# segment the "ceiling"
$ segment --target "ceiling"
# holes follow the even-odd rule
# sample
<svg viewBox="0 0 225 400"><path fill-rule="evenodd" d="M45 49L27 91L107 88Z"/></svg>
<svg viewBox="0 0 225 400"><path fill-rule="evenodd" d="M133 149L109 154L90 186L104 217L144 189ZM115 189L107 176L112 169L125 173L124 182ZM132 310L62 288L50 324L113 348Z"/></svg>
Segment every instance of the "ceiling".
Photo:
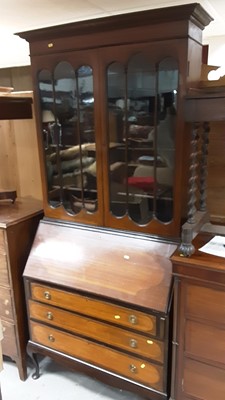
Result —
<svg viewBox="0 0 225 400"><path fill-rule="evenodd" d="M182 1L152 0L33 0L0 0L1 22L0 33L12 34L16 32L60 24L63 23L95 18L141 10L165 7L188 3L194 3L195 1L190 1L186 0ZM224 0L202 0L198 1L215 20L205 29L204 34L208 36L221 35L225 35L225 4Z"/></svg>
<svg viewBox="0 0 225 400"><path fill-rule="evenodd" d="M30 64L29 49L29 44L14 33L39 28L71 22L97 18L143 10L180 5L181 4L193 3L196 1L190 0L183 1L175 0L170 1L166 0L32 0L0 0L0 11L1 15L0 34L0 68L3 68ZM210 38L215 42L220 39L223 47L223 35L225 36L225 0L200 0L198 1L214 20L203 32L203 41L209 44ZM221 65L220 56L218 61L212 61L216 65ZM222 49L222 54L225 54L224 49Z"/></svg>

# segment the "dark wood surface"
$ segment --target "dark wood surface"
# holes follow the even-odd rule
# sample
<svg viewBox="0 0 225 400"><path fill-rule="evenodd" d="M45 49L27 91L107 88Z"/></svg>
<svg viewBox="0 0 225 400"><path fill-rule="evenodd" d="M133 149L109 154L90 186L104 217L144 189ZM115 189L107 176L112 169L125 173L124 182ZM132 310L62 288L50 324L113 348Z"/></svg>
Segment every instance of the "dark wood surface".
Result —
<svg viewBox="0 0 225 400"><path fill-rule="evenodd" d="M225 258L208 254L197 250L211 240L214 235L207 233L202 233L197 236L193 242L196 250L194 254L190 257L181 257L178 250L174 253L172 258L173 266L173 272L174 274L198 278L217 283L225 284Z"/></svg>
<svg viewBox="0 0 225 400"><path fill-rule="evenodd" d="M119 386L136 391L152 400L167 398L169 383L169 374L168 359L170 355L169 337L172 278L170 257L177 245L142 236L97 228L68 224L44 219L40 222L24 273L30 331L30 339L28 343L28 352L33 359L35 353L49 355L64 364L80 370L87 364L86 372L98 376L106 382L111 374L110 383L116 384L114 373L120 378ZM38 368L33 377L39 377Z"/></svg>
<svg viewBox="0 0 225 400"><path fill-rule="evenodd" d="M177 347L174 353L174 361L175 376L173 384L175 388L175 398L182 400L192 399L201 400L210 400L214 398L220 400L224 399L225 387L225 310L224 306L225 302L225 258L204 253L198 250L211 239L213 235L206 233L200 233L194 241L196 248L195 254L188 258L180 257L178 251L172 256L173 268L173 272L175 279L176 296L175 297L175 306L176 320L174 332L174 342Z"/></svg>
<svg viewBox="0 0 225 400"><path fill-rule="evenodd" d="M23 286L22 275L36 231L40 219L43 215L41 202L31 199L19 199L14 204L10 203L0 203L0 296L1 300L0 315L4 329L4 338L2 342L3 354L9 356L16 362L19 372L20 378L25 381L27 374L26 344L28 339L28 333L24 290Z"/></svg>
<svg viewBox="0 0 225 400"><path fill-rule="evenodd" d="M6 228L9 226L24 220L28 217L38 215L43 208L43 205L42 201L34 199L28 197L26 198L17 198L14 204L7 201L0 202L0 228Z"/></svg>
<svg viewBox="0 0 225 400"><path fill-rule="evenodd" d="M13 97L13 95L8 95L6 96L0 96L0 120L22 119L31 119L32 117L32 102L33 102L32 98L17 97L17 96Z"/></svg>
<svg viewBox="0 0 225 400"><path fill-rule="evenodd" d="M62 286L68 288L80 290L119 300L137 306L144 307L163 312L167 312L171 282L171 262L169 258L175 249L176 245L138 237L108 231L88 229L82 229L78 226L65 226L55 223L48 223L41 221L25 270L25 277Z"/></svg>
<svg viewBox="0 0 225 400"><path fill-rule="evenodd" d="M94 113L96 136L98 210L93 214L84 209L78 214L74 216L66 212L62 205L56 208L49 206L46 179L46 172L42 138L42 121L40 121L40 99L36 90L34 92L35 107L37 118L38 137L43 187L45 216L52 218L74 222L91 224L97 226L105 226L123 230L138 231L172 238L180 236L180 227L186 217L187 203L187 192L189 173L190 132L185 131L183 107L183 96L187 94L188 87L197 87L201 74L202 52L202 30L210 23L211 18L199 4L195 3L181 6L135 13L80 22L19 33L20 37L24 38L30 43L31 64L34 87L37 87L37 77L40 70L47 69L52 75L56 65L62 61L67 61L75 71L82 65L90 65L95 72L94 77L95 106ZM126 67L133 54L142 53L151 64L158 65L166 56L178 61L180 78L178 93L176 152L176 165L181 166L175 170L173 216L170 223L162 223L156 218L152 218L151 222L141 225L133 222L129 215L119 218L115 218L109 208L110 201L109 196L108 151L107 143L108 117L106 108L107 100L106 80L98 78L105 76L107 67L115 61Z"/></svg>

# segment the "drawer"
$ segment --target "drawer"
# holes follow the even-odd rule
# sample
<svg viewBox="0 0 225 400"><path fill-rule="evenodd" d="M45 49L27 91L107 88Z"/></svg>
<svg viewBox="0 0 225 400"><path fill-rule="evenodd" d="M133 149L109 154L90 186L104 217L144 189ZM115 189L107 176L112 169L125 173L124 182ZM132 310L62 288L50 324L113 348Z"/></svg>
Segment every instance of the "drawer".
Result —
<svg viewBox="0 0 225 400"><path fill-rule="evenodd" d="M6 248L4 236L4 232L3 229L0 229L0 254L6 254Z"/></svg>
<svg viewBox="0 0 225 400"><path fill-rule="evenodd" d="M163 363L164 359L164 344L150 337L141 335L118 327L76 314L50 306L34 302L35 301L29 301L29 306L30 318L53 325L53 326L58 327L76 334L90 338L111 346L119 348L159 362Z"/></svg>
<svg viewBox="0 0 225 400"><path fill-rule="evenodd" d="M146 385L160 391L163 391L163 367L159 365L144 361L140 358L132 356L129 356L123 353L106 347L87 340L83 338L80 338L53 328L32 322L31 323L31 339L35 342L89 363L128 378L132 380Z"/></svg>
<svg viewBox="0 0 225 400"><path fill-rule="evenodd" d="M191 316L196 316L194 317L202 318L206 320L213 321L224 324L225 320L225 291L213 289L214 288L205 287L194 285L188 284L186 288L186 313Z"/></svg>
<svg viewBox="0 0 225 400"><path fill-rule="evenodd" d="M183 391L185 395L190 396L194 399L214 400L224 400L225 388L225 370L192 360L186 358L184 367L183 386Z"/></svg>
<svg viewBox="0 0 225 400"><path fill-rule="evenodd" d="M5 288L1 287L0 290L0 316L3 318L7 318L13 320L13 308L12 304L11 293L10 289Z"/></svg>
<svg viewBox="0 0 225 400"><path fill-rule="evenodd" d="M3 330L3 335L4 337L1 343L2 345L2 351L4 355L8 356L13 358L17 356L16 334L15 331L15 325L6 321L3 319L0 321L2 322Z"/></svg>
<svg viewBox="0 0 225 400"><path fill-rule="evenodd" d="M9 286L9 276L8 271L7 256L1 253L0 254L0 285L7 286Z"/></svg>
<svg viewBox="0 0 225 400"><path fill-rule="evenodd" d="M153 315L149 315L142 312L112 304L108 302L93 299L88 297L69 292L65 292L61 290L52 288L42 285L31 283L31 293L32 299L53 305L88 316L94 317L94 318L108 322L115 323L122 326L127 327L156 336L156 317Z"/></svg>
<svg viewBox="0 0 225 400"><path fill-rule="evenodd" d="M214 327L210 325L199 323L193 321L187 320L185 326L185 349L186 353L209 361L218 362L223 363L225 369L225 330Z"/></svg>

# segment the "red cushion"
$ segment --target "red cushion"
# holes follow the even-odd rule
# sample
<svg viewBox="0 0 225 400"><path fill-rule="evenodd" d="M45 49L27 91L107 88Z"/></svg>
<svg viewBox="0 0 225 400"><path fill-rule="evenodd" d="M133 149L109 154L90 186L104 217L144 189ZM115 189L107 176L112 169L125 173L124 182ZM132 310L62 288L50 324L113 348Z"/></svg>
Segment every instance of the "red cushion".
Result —
<svg viewBox="0 0 225 400"><path fill-rule="evenodd" d="M140 189L145 190L143 191L148 191L148 190L153 188L154 182L154 178L150 176L148 177L140 177L132 176L128 178L128 184L139 188Z"/></svg>

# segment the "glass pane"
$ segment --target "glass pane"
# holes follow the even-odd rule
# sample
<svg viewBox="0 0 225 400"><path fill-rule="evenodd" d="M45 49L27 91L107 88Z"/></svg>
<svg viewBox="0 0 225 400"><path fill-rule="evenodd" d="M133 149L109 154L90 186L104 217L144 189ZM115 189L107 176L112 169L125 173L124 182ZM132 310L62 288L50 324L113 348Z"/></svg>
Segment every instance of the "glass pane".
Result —
<svg viewBox="0 0 225 400"><path fill-rule="evenodd" d="M176 61L172 58L168 58L160 62L158 73L158 95L160 99L160 114L157 127L157 149L158 161L156 171L157 188L156 195L156 217L163 222L168 222L172 220L173 216L173 198L174 176L175 152L175 141L176 125L178 78L178 66Z"/></svg>
<svg viewBox="0 0 225 400"><path fill-rule="evenodd" d="M73 206L73 189L80 183L79 177L75 173L77 162L77 157L79 154L79 149L77 146L76 123L76 86L75 73L72 66L66 62L61 62L55 67L54 74L55 114L55 123L53 127L53 132L54 138L52 145L55 151L55 158L51 157L53 169L53 183L54 187L59 187L61 191L62 202L65 209L72 214L74 213Z"/></svg>
<svg viewBox="0 0 225 400"><path fill-rule="evenodd" d="M95 136L94 113L94 102L93 79L93 72L90 66L85 65L79 68L77 72L78 100L78 107L77 112L78 120L79 142L81 151L80 154L80 171L81 186L82 190L79 195L77 191L76 202L76 209L85 208L87 211L92 213L96 211L98 207L97 198L96 166L96 149Z"/></svg>
<svg viewBox="0 0 225 400"><path fill-rule="evenodd" d="M128 188L128 210L130 218L135 222L141 225L147 224L153 218L154 194L154 159L155 155L154 148L154 129L156 114L155 71L154 66L149 63L145 58L143 54L137 54L129 61L128 68L127 86L128 94L128 108L126 130L127 156L128 174L127 180Z"/></svg>
<svg viewBox="0 0 225 400"><path fill-rule="evenodd" d="M55 186L53 177L55 175L59 175L59 166L56 161L55 132L54 128L56 124L55 110L54 105L54 95L53 80L50 71L46 70L41 70L38 76L38 81L40 101L41 116L42 126L42 131L44 147L46 166L47 182L48 200L51 206L56 207L61 204L61 191L59 185ZM54 163L51 161L54 160Z"/></svg>
<svg viewBox="0 0 225 400"><path fill-rule="evenodd" d="M127 190L126 179L127 173L126 154L125 131L125 125L127 109L126 105L125 72L123 65L115 62L108 67L107 73L108 107L108 139L109 171L110 208L110 210L114 216L121 217L125 215L127 210Z"/></svg>

